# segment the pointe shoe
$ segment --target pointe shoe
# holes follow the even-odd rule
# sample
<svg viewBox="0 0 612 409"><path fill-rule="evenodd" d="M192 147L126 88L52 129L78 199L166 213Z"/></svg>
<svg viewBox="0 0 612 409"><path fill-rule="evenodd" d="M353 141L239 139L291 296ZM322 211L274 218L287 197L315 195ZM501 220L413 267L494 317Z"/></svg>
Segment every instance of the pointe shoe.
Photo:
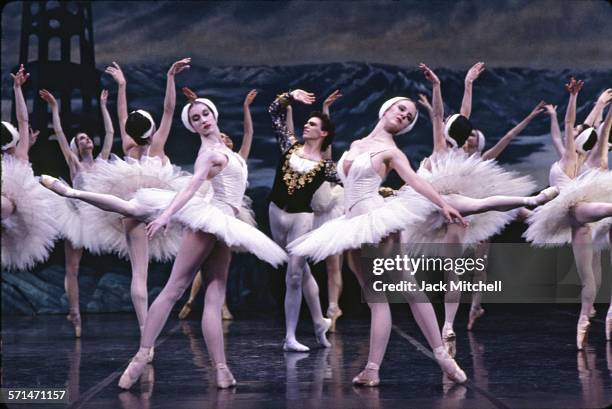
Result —
<svg viewBox="0 0 612 409"><path fill-rule="evenodd" d="M360 386L375 387L380 384L379 373L379 365L378 365L369 361L364 370L360 372L357 376L353 378L352 383L354 385Z"/></svg>
<svg viewBox="0 0 612 409"><path fill-rule="evenodd" d="M596 309L593 307L592 306L588 314L589 318L594 318L596 315Z"/></svg>
<svg viewBox="0 0 612 409"><path fill-rule="evenodd" d="M44 174L40 176L39 181L44 187L54 192L59 195L67 197L71 197L73 193L73 189L71 188L60 180L54 177Z"/></svg>
<svg viewBox="0 0 612 409"><path fill-rule="evenodd" d="M452 327L452 326L445 324L442 329L441 335L442 339L445 349L451 358L454 358L456 354L456 335Z"/></svg>
<svg viewBox="0 0 612 409"><path fill-rule="evenodd" d="M80 338L82 334L82 329L80 315L77 314L75 315L70 314L65 318L71 322L74 328L75 336L76 338Z"/></svg>
<svg viewBox="0 0 612 409"><path fill-rule="evenodd" d="M612 315L607 315L605 324L606 338L607 341L611 341L612 339Z"/></svg>
<svg viewBox="0 0 612 409"><path fill-rule="evenodd" d="M192 303L191 301L187 301L179 313L178 317L181 321L182 320L186 319L189 314L191 313L192 309Z"/></svg>
<svg viewBox="0 0 612 409"><path fill-rule="evenodd" d="M231 372L225 363L217 363L216 366L216 377L217 387L220 389L224 389L236 386L237 383Z"/></svg>
<svg viewBox="0 0 612 409"><path fill-rule="evenodd" d="M581 317L578 322L577 327L576 339L577 349L582 350L586 343L588 335L588 331L590 326L590 322L586 318L584 319Z"/></svg>
<svg viewBox="0 0 612 409"><path fill-rule="evenodd" d="M285 339L284 343L283 344L283 351L288 352L306 352L310 351L310 348L300 343L296 340L295 339L290 341L290 340Z"/></svg>
<svg viewBox="0 0 612 409"><path fill-rule="evenodd" d="M139 351L132 359L120 378L118 384L119 387L123 389L129 389L136 383L143 373L147 364L148 357L149 353L143 353Z"/></svg>
<svg viewBox="0 0 612 409"><path fill-rule="evenodd" d="M222 320L233 320L234 318L227 306L226 304L223 304L221 310Z"/></svg>
<svg viewBox="0 0 612 409"><path fill-rule="evenodd" d="M529 204L534 206L538 206L543 204L555 198L559 193L559 187L553 186L543 190L537 195L530 198Z"/></svg>
<svg viewBox="0 0 612 409"><path fill-rule="evenodd" d="M327 318L331 318L331 325L329 331L329 332L334 333L336 332L336 323L337 319L343 315L343 313L341 309L337 306L329 306L327 311L326 314Z"/></svg>
<svg viewBox="0 0 612 409"><path fill-rule="evenodd" d="M448 354L444 347L439 347L434 350L434 355L437 362L448 379L456 383L464 383L467 379L467 377L462 369L458 365L454 359Z"/></svg>
<svg viewBox="0 0 612 409"><path fill-rule="evenodd" d="M477 319L483 316L485 312L485 310L481 307L477 307L479 308L470 308L468 324L467 328L469 332L473 327Z"/></svg>
<svg viewBox="0 0 612 409"><path fill-rule="evenodd" d="M153 361L154 357L154 347L151 347L147 356L147 363L151 363Z"/></svg>
<svg viewBox="0 0 612 409"><path fill-rule="evenodd" d="M320 324L315 326L315 333L316 339L318 344L326 348L331 347L331 343L327 340L326 335L330 328L332 324L332 320L329 318L323 318L323 322Z"/></svg>

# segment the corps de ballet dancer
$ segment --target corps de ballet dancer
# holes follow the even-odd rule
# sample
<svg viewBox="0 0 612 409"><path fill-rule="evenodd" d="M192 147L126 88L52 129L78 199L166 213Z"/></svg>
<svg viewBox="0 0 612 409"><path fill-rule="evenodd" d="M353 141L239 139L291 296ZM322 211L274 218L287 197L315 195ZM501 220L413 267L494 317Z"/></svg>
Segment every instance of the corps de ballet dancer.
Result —
<svg viewBox="0 0 612 409"><path fill-rule="evenodd" d="M311 207L313 211L313 229L316 229L328 221L344 214L343 199L344 195L342 186L332 182L325 181L316 191L311 201ZM327 318L331 319L331 325L329 330L330 334L336 331L336 323L343 313L339 306L339 300L342 290L342 254L330 255L325 260L325 264L327 275L328 297L328 308L326 312ZM331 119L330 108L335 101L342 96L339 90L335 90L325 99L322 105L322 113L326 115ZM287 128L290 133L295 134L294 129L292 106L288 104L286 118ZM324 154L324 159L332 159L331 153L332 145L330 144Z"/></svg>
<svg viewBox="0 0 612 409"><path fill-rule="evenodd" d="M253 126L250 106L257 95L257 91L254 89L248 92L243 103L243 136L240 148L237 152L246 162L250 153L253 136ZM186 319L191 312L193 303L202 286L202 275L200 271L195 277L191 287L188 299L178 314L179 319ZM239 211L238 218L243 221L248 223L256 227L256 223L250 207L251 201L245 194L243 200L243 205ZM225 302L222 307L222 316L223 320L233 320L233 316ZM234 150L234 143L231 137L224 133L220 133L225 144L230 150ZM183 92L189 95L192 100L197 99L197 95L187 88L183 88Z"/></svg>
<svg viewBox="0 0 612 409"><path fill-rule="evenodd" d="M560 144L560 137L552 137L556 148L561 158L550 167L549 183L560 188L561 194L549 203L536 209L528 219L529 227L525 233L526 239L534 245L550 247L571 243L577 270L582 283L581 300L581 308L577 325L576 340L577 349L582 350L585 346L590 324L589 318L592 311L597 289L597 279L595 270L600 271L600 261L596 249L609 246L612 221L612 172L608 171L607 153L610 148L610 129L612 121L610 109L598 133L591 127L587 127L575 138L576 99L583 85L583 81L572 79L565 87L569 94L569 100L565 117L565 144ZM608 310L606 321L606 339L610 340L612 328L612 310ZM594 235L603 237L594 240Z"/></svg>
<svg viewBox="0 0 612 409"><path fill-rule="evenodd" d="M365 292L368 281L368 273L361 265L361 249L363 245L380 243L385 244L393 239L394 234L413 225L423 217L427 199L431 200L447 220L457 220L464 223L458 211L446 203L429 183L416 175L403 152L395 144L394 137L410 131L416 122L418 114L415 103L407 97L396 97L384 102L379 111L379 119L374 129L365 138L354 141L338 162L338 174L344 186L344 204L345 214L324 224L320 227L290 243L289 250L294 255L307 257L317 262L331 255L347 251L348 264ZM355 385L376 387L380 382L379 371L386 349L391 330L391 314L388 302L367 302L371 312L369 356L365 369L352 380ZM431 304L413 300L409 305L417 322L433 350L435 358L443 371L452 381L460 383L465 382L466 376L446 350L442 342L434 311ZM379 188L384 178L391 170L395 170L401 178L424 196L408 200L398 197L386 201L379 193Z"/></svg>
<svg viewBox="0 0 612 409"><path fill-rule="evenodd" d="M143 110L132 111L128 116L125 77L119 65L115 63L105 70L119 84L117 107L122 144L125 160L117 158L107 162L99 162L83 179L83 189L74 189L49 177L40 178L44 185L58 194L73 199L78 199L92 205L80 207L81 213L89 229L97 233L90 236L86 247L95 253L113 252L121 256L129 255L132 271L132 276L130 292L141 333L144 327L148 306L147 280L149 259L168 261L176 255L182 235L182 226L172 225L165 234L148 241L145 228L146 214L131 201L138 189L146 187L166 188L177 191L187 183L188 177L169 162L164 149L170 131L176 100L175 75L190 67L190 59L186 58L173 63L167 74L166 91L163 113L159 128L155 124L150 114ZM153 349L149 358L153 360Z"/></svg>
<svg viewBox="0 0 612 409"><path fill-rule="evenodd" d="M527 116L511 129L490 148L485 151L486 139L481 130L474 128L461 148L469 155L477 155L483 160L495 160L503 152L513 139L521 133L533 119L545 110L545 104L542 100ZM469 69L464 80L464 93L461 105L460 114L470 120L472 108L472 91L473 83L485 69L483 62L478 62ZM469 312L467 329L472 330L476 320L484 315L485 310L481 307L482 292L476 290L472 295L471 306ZM490 240L484 240L474 247L474 257L487 260L490 246ZM419 94L419 103L427 110L429 117L433 119L433 109L425 94ZM485 268L479 271L474 272L473 282L486 282L487 276L487 263L485 260ZM530 214L526 208L520 208L514 212L517 219L524 220Z"/></svg>
<svg viewBox="0 0 612 409"><path fill-rule="evenodd" d="M55 211L57 199L40 186L29 161L29 148L35 141L39 132L30 129L27 108L22 89L29 76L22 64L16 74L12 74L17 124L17 128L8 122L2 121L1 132L2 167L1 210L1 268L11 271L28 270L47 259L58 235L58 228Z"/></svg>
<svg viewBox="0 0 612 409"><path fill-rule="evenodd" d="M312 112L304 125L301 143L287 128L287 107L295 101L308 105L312 104L315 99L314 94L298 89L278 96L268 108L281 152L270 197L269 213L270 227L274 239L282 248L292 241L312 230L313 216L312 201L315 194L325 181L334 182L338 181L334 162L324 154L334 138L334 126L327 115L319 112ZM285 278L286 288L284 305L286 329L283 350L290 352L305 352L311 349L298 341L295 334L298 321L303 294L310 311L317 343L325 348L331 346L325 335L331 326L331 319L323 317L319 297L319 289L305 257L290 254Z"/></svg>
<svg viewBox="0 0 612 409"><path fill-rule="evenodd" d="M552 199L559 191L555 188L546 189L531 198L526 196L535 190L535 184L530 177L519 176L514 172L505 171L492 160L484 160L478 155L470 155L462 149L473 130L471 122L461 114L452 115L444 121L443 105L440 82L435 73L422 63L421 68L426 78L433 86L432 108L433 142L433 153L422 161L417 174L427 180L446 201L461 212L469 222L468 226L447 223L439 214L435 206L431 205L423 222L413 229L407 229L402 232L402 241L416 252L431 251L442 252L445 257L458 257L465 246L474 246L497 233L514 218L514 213L508 211L526 206L536 206ZM442 337L451 355L455 355L454 342L456 337L453 326L460 299L460 290L448 290L445 295L444 305L445 311L445 318L442 330ZM418 194L409 188L401 188L398 195L412 197ZM452 271L445 271L446 281L458 281L459 276ZM539 105L534 112L542 110Z"/></svg>
<svg viewBox="0 0 612 409"><path fill-rule="evenodd" d="M94 143L87 133L79 132L68 142L61 123L58 104L54 96L48 90L39 90L39 95L51 107L53 128L62 153L69 169L72 186L78 189L83 189L84 175L94 169L98 161L105 161L109 159L113 141L114 131L111 118L107 108L108 90L102 90L100 97L100 107L104 125L105 133L101 151L95 159L93 155ZM66 199L61 201L66 205L57 207L57 220L62 238L64 238L65 262L65 274L64 285L67 296L69 311L67 318L73 324L76 337L80 337L82 329L79 302L79 292L78 279L79 267L84 248L88 240L85 236L89 236L96 233L87 227L79 209L82 202Z"/></svg>
<svg viewBox="0 0 612 409"><path fill-rule="evenodd" d="M254 227L236 218L246 188L247 170L245 159L225 146L218 127L218 111L213 102L205 98L197 98L186 105L182 112L183 125L190 131L200 136L201 145L194 167L194 174L189 183L179 192L157 189L142 189L137 194L135 200L138 205L148 211L153 210L152 217L157 217L147 225L147 233L151 238L173 220L186 227L181 245L172 268L169 280L149 310L139 350L119 380L119 387L128 389L136 382L144 370L149 352L167 320L172 308L192 281L201 265L205 290L202 328L207 348L216 370L217 387L226 388L234 386L236 382L227 365L224 348L221 311L225 296L227 278L232 251L247 251L274 266L287 262L287 254L270 239ZM211 200L197 193L200 185L209 179L214 193Z"/></svg>

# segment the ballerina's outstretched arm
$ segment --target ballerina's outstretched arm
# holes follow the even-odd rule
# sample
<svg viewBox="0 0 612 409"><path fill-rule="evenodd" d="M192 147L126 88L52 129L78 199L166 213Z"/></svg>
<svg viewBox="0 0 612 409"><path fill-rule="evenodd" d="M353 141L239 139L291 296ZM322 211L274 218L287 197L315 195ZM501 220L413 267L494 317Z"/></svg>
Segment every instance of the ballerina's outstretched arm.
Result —
<svg viewBox="0 0 612 409"><path fill-rule="evenodd" d="M587 117L584 122L585 125L595 127L595 128L599 126L602 120L605 107L612 99L612 88L608 88L601 93L596 102L593 108Z"/></svg>
<svg viewBox="0 0 612 409"><path fill-rule="evenodd" d="M48 104L51 109L52 115L52 120L54 132L60 147L60 149L68 166L72 176L77 174L81 169L81 165L78 157L71 149L64 132L61 123L58 104L54 96L46 89L39 90L39 96Z"/></svg>
<svg viewBox="0 0 612 409"><path fill-rule="evenodd" d="M29 77L29 75L22 64L16 74L11 74L13 81L13 86L15 98L17 123L18 123L19 140L15 148L14 156L18 159L25 161L29 161L29 157L28 153L30 144L29 143L29 120L27 108L22 89L22 85L26 82Z"/></svg>
<svg viewBox="0 0 612 409"><path fill-rule="evenodd" d="M440 81L436 75L429 67L422 63L418 65L428 81L432 83L432 109L430 113L433 129L433 152L440 152L448 149L443 131L444 129L443 119L444 112Z"/></svg>
<svg viewBox="0 0 612 409"><path fill-rule="evenodd" d="M128 115L127 107L126 86L126 80L121 68L115 61L113 64L105 69L105 73L109 74L118 83L117 104L117 110L120 132L122 143L122 149L125 155L133 148L137 146L136 142L128 135L125 128Z"/></svg>
<svg viewBox="0 0 612 409"><path fill-rule="evenodd" d="M550 131L553 145L560 159L564 156L565 148L561 137L561 133L557 117L557 105L548 104L543 106L550 118Z"/></svg>
<svg viewBox="0 0 612 409"><path fill-rule="evenodd" d="M252 118L250 110L250 106L257 95L257 90L253 89L248 92L243 103L243 137L240 149L239 148L238 154L245 160L247 160L251 150L253 135L253 127Z"/></svg>
<svg viewBox="0 0 612 409"><path fill-rule="evenodd" d="M150 153L151 156L165 156L164 150L171 128L172 120L176 103L176 94L175 75L189 68L190 68L191 58L184 58L172 64L167 73L167 78L166 91L162 118L159 126L152 138Z"/></svg>
<svg viewBox="0 0 612 409"><path fill-rule="evenodd" d="M574 132L574 127L576 115L576 103L578 94L585 82L576 79L572 77L569 83L564 86L569 93L569 100L565 117L565 150L560 162L562 168L566 174L572 174L577 158L577 154L575 149Z"/></svg>
<svg viewBox="0 0 612 409"><path fill-rule="evenodd" d="M331 119L330 108L333 103L339 98L343 96L342 95L339 90L334 90L324 101L322 107L322 113L326 115ZM323 154L323 158L327 160L332 160L332 144L329 145Z"/></svg>
<svg viewBox="0 0 612 409"><path fill-rule="evenodd" d="M195 194L204 182L212 178L216 175L226 166L228 159L226 155L213 151L204 151L196 160L194 167L194 174L189 184L177 193L167 208L153 221L147 225L147 235L151 239L160 228L167 226L173 214L180 210Z"/></svg>
<svg viewBox="0 0 612 409"><path fill-rule="evenodd" d="M476 62L468 71L465 78L464 85L464 92L460 112L460 114L468 118L470 117L472 108L472 87L473 83L485 69L485 65L484 62Z"/></svg>
<svg viewBox="0 0 612 409"><path fill-rule="evenodd" d="M496 159L503 151L508 145L514 137L521 133L534 118L539 114L544 111L545 101L540 101L536 107L520 122L516 126L510 130L490 149L483 153L482 158L484 160L492 159Z"/></svg>
<svg viewBox="0 0 612 409"><path fill-rule="evenodd" d="M597 141L595 145L588 155L586 161L587 165L593 168L599 168L603 170L608 170L608 152L609 136L612 125L612 108L610 108L607 113L602 130L598 135Z"/></svg>
<svg viewBox="0 0 612 409"><path fill-rule="evenodd" d="M105 132L102 148L97 158L104 160L108 160L111 152L113 142L114 134L114 129L110 115L107 107L108 95L108 90L102 89L100 96L100 106Z"/></svg>

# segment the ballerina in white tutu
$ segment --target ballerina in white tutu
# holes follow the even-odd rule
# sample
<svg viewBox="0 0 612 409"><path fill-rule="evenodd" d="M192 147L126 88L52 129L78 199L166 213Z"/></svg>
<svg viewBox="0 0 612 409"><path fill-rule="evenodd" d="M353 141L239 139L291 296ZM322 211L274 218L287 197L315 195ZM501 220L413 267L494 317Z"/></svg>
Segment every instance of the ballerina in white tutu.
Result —
<svg viewBox="0 0 612 409"><path fill-rule="evenodd" d="M243 136L240 148L237 153L246 161L250 153L253 136L253 127L250 106L257 95L257 90L251 89L247 94L243 103ZM188 300L179 312L179 319L186 319L191 312L193 303L202 286L202 274L200 270L196 275L192 284ZM243 205L239 211L238 218L247 223L256 226L253 212L250 207L251 199L244 194ZM223 320L233 320L233 316L225 302L222 307L222 316ZM234 143L231 137L224 133L220 133L225 144L230 150L234 150ZM187 88L183 88L183 92L187 95L189 95L191 100L197 99L197 95Z"/></svg>
<svg viewBox="0 0 612 409"><path fill-rule="evenodd" d="M131 296L141 332L146 318L148 303L147 280L149 258L164 261L171 260L177 252L182 235L182 226L172 225L166 235L149 241L146 236L145 223L152 214L152 210L139 205L133 199L137 190L146 187L153 187L179 190L188 181L184 174L171 164L164 150L171 126L176 100L175 75L189 68L190 58L176 61L168 71L163 115L158 129L150 114L140 109L127 114L126 81L120 67L115 63L105 70L119 85L117 106L122 145L126 160L115 158L108 162L98 162L95 168L86 174L83 180L83 190L74 189L50 177L40 178L44 185L62 196L81 200L94 206L81 206L81 213L89 229L97 234L84 236L84 246L94 252L114 252L121 256L128 254L132 269Z"/></svg>
<svg viewBox="0 0 612 409"><path fill-rule="evenodd" d="M534 118L544 111L545 102L541 101L536 106L526 117L499 139L493 147L485 150L486 139L482 131L474 128L462 147L467 154L479 156L483 160L496 160L514 138L520 134ZM484 70L484 62L478 62L471 67L466 74L463 99L461 105L460 114L469 120L472 110L472 87L474 82ZM472 293L472 299L468 322L467 329L472 330L476 320L484 315L485 310L481 307L482 293L478 291ZM490 245L489 240L483 240L474 247L474 257L486 260ZM427 97L423 94L419 94L419 103L429 112L429 117L433 119L433 109ZM487 282L487 265L485 268L474 273L473 282ZM525 208L520 208L515 213L517 219L525 220L531 211Z"/></svg>
<svg viewBox="0 0 612 409"><path fill-rule="evenodd" d="M257 229L237 219L238 210L241 206L247 180L247 167L243 158L225 146L217 124L218 116L217 108L208 98L198 98L186 105L182 112L183 123L187 129L199 135L202 144L194 166L194 175L188 185L178 193L156 189L141 189L135 199L144 206L154 208L158 217L147 226L147 232L150 238L174 220L187 227L168 282L150 308L139 350L121 377L119 386L126 389L131 387L143 373L149 352L162 329L172 308L192 281L201 264L206 289L202 327L207 348L216 369L217 386L224 389L237 384L226 364L221 317L221 309L225 297L226 283L232 249L251 252L261 259L275 266L285 263L288 257L284 251ZM210 180L214 193L210 201L196 192L205 180Z"/></svg>
<svg viewBox="0 0 612 409"><path fill-rule="evenodd" d="M22 88L29 76L22 64L17 73L12 74L18 129L8 122L2 121L1 132L2 157L1 220L1 264L3 269L12 270L28 270L47 259L58 234L58 228L54 211L55 196L40 186L29 162L28 150L38 135L38 131L32 131L29 125L29 118Z"/></svg>
<svg viewBox="0 0 612 409"><path fill-rule="evenodd" d="M95 161L93 155L94 142L85 132L79 132L68 142L62 128L57 101L49 91L43 89L39 91L39 95L51 107L54 132L67 165L69 169L73 187L79 189L83 187L84 174L93 171L98 161L105 161L109 159L113 141L114 131L110 115L107 108L108 90L102 90L100 97L100 105L105 131L103 146ZM95 234L92 230L86 227L80 210L81 202L66 199L63 206L58 206L58 222L61 234L64 239L65 259L65 277L64 284L68 300L69 312L67 319L73 323L76 338L81 336L81 321L79 303L78 273L85 243L84 236Z"/></svg>
<svg viewBox="0 0 612 409"><path fill-rule="evenodd" d="M313 196L310 204L313 211L313 229L318 228L326 222L344 214L344 207L343 202L344 192L341 185L331 182L325 181L316 191ZM325 264L327 273L328 295L328 308L326 312L327 318L331 319L331 324L329 332L335 332L337 319L343 315L342 311L339 306L339 300L342 290L342 254L337 254L326 257ZM322 105L322 113L326 115L331 119L330 108L335 101L342 96L339 90L334 90L324 101ZM293 112L291 105L288 104L286 121L289 133L294 134ZM324 153L323 157L328 160L332 159L331 151L332 145L330 144Z"/></svg>
<svg viewBox="0 0 612 409"><path fill-rule="evenodd" d="M551 166L549 179L551 185L558 186L561 190L560 195L552 201L536 209L528 219L529 227L525 233L525 237L536 246L554 247L571 242L578 273L582 282L581 309L577 326L576 343L579 350L584 348L590 324L589 317L592 311L597 288L594 266L599 269L599 261L596 250L609 244L610 227L612 223L612 172L608 171L607 152L611 143L609 137L612 118L610 110L598 133L588 126L575 138L576 99L584 83L572 78L566 88L569 93L569 100L565 118L565 144L560 144L560 136L552 136L561 159ZM612 328L612 310L609 310L606 319L606 337L610 340ZM602 240L594 240L594 235L602 236Z"/></svg>

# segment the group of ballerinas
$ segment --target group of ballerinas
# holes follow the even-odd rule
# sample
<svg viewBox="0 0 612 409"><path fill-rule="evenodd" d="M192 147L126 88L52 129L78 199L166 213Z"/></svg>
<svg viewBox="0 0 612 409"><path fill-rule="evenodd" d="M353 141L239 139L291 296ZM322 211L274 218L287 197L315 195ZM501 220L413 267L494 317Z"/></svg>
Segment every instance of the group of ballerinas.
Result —
<svg viewBox="0 0 612 409"><path fill-rule="evenodd" d="M541 103L492 148L484 152L485 136L470 123L472 84L485 68L480 62L468 71L461 111L445 119L439 78L425 64L419 66L432 87L432 104L422 95L419 102L428 110L433 128L433 152L415 172L393 138L409 132L418 120L417 104L407 97L394 97L382 104L375 127L366 137L354 141L336 164L330 159L334 128L328 108L340 95L334 92L324 103L325 113L313 112L303 127L302 142L295 137L290 106L294 103L313 104L315 96L301 89L279 95L269 108L281 155L270 199L270 225L275 242L256 229L245 203L248 155L252 138L252 125L248 108L257 92L250 92L245 100L245 136L238 154L218 126L219 113L214 103L189 91L180 117L186 129L200 136L201 146L191 175L172 165L164 151L176 102L175 75L189 68L189 58L175 62L168 71L163 115L158 129L148 111L127 111L126 79L116 62L105 70L118 84L118 114L124 159L109 156L113 132L104 91L100 99L106 131L104 149L95 161L92 156L93 142L85 133L78 133L69 144L61 128L57 103L49 91L41 90L40 95L52 108L54 129L71 173L73 186L43 174L39 183L60 196L54 196L38 185L28 163L27 150L35 135L30 129L21 87L28 77L23 67L13 76L18 127L2 122L2 237L3 267L24 269L44 259L58 234L66 238L66 289L76 336L81 335L76 272L83 247L95 252L108 251L129 256L133 272L131 294L141 331L140 347L121 377L118 386L130 389L153 358L153 347L175 303L198 274L205 289L202 328L206 344L216 370L217 387L226 388L237 384L225 360L221 315L232 251L247 251L276 267L287 262L286 324L285 351L309 350L294 337L303 293L310 310L318 344L331 346L325 335L342 313L338 306L340 257L343 253L362 287L366 286L368 273L361 263L361 247L366 244L401 242L418 251L419 243L464 245L486 251L486 241L514 218L526 218L530 226L525 236L536 245L554 245L572 242L580 277L583 281L582 306L577 332L577 348L583 347L601 268L598 251L610 245L612 218L612 174L607 168L612 110L601 120L612 91L605 91L584 124L575 128L575 105L582 83L573 79L566 86L570 96L565 122L565 142L561 138L554 106ZM534 117L545 110L550 114L552 139L561 159L551 167L551 187L529 197L535 186L530 178L503 170L494 160ZM452 345L459 293L445 295L445 320L441 332L432 306L422 294L407 294L409 305L444 374L454 382L463 383L467 377L455 361ZM366 368L352 380L355 385L375 386L391 330L391 313L387 302L371 302L370 349ZM168 282L149 308L146 287L148 261L175 259ZM332 272L328 318L322 316L317 285L306 261L326 261ZM389 171L395 170L406 184L386 199L378 192ZM476 295L470 313L470 327L484 312ZM612 312L606 317L606 338L611 338ZM56 210L43 214L35 207L38 202ZM447 246L447 256L456 256L459 246ZM448 271L448 281L458 276ZM18 244L26 236L29 245Z"/></svg>

